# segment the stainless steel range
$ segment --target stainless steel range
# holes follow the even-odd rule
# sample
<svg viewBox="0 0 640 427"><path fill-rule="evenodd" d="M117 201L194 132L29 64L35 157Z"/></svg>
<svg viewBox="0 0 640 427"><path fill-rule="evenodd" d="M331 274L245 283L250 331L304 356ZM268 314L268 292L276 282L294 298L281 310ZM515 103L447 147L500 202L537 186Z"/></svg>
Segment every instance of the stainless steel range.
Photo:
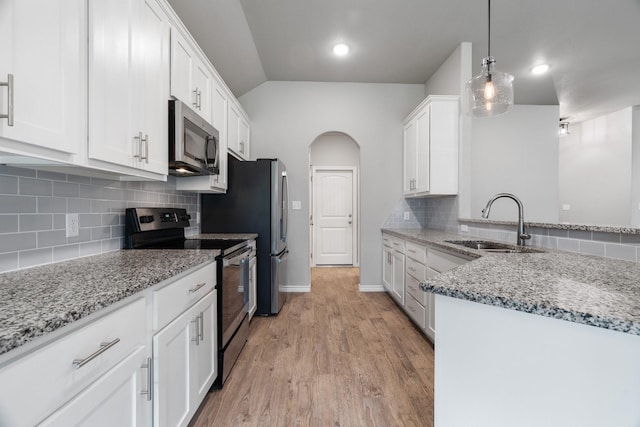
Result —
<svg viewBox="0 0 640 427"><path fill-rule="evenodd" d="M126 247L132 249L182 249L203 250L216 249L221 252L217 257L217 275L216 280L217 298L218 376L214 384L214 388L221 388L224 383L247 340L249 329L248 311L249 307L249 260L253 250L247 240L221 240L190 238L185 237L184 229L189 226L190 217L185 209L169 208L127 208L126 213L125 231L126 239Z"/></svg>

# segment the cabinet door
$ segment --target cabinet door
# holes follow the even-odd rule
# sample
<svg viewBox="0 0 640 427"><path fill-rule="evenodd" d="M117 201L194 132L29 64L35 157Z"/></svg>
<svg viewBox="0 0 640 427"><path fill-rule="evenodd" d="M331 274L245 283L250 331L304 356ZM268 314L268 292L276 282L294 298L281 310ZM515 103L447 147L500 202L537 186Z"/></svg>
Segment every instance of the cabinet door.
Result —
<svg viewBox="0 0 640 427"><path fill-rule="evenodd" d="M427 297L426 312L426 321L425 332L430 338L434 344L435 342L435 294L428 292L430 293L426 293ZM440 273L428 267L427 270L427 278L436 276Z"/></svg>
<svg viewBox="0 0 640 427"><path fill-rule="evenodd" d="M138 24L134 32L134 59L136 67L135 86L138 92L135 98L134 108L139 114L140 119L135 130L143 133L140 150L142 155L138 159L141 168L164 175L168 174L168 99L169 77L169 25L167 17L155 0L141 0L139 14Z"/></svg>
<svg viewBox="0 0 640 427"><path fill-rule="evenodd" d="M14 103L13 108L13 126L8 126L8 119L0 119L0 136L6 138L66 153L78 153L84 140L86 103L86 36L85 29L86 15L85 2L81 0L53 1L48 0L3 0L0 5L0 82L7 82L8 74L13 74ZM8 114L8 92L6 87L0 87L0 114Z"/></svg>
<svg viewBox="0 0 640 427"><path fill-rule="evenodd" d="M201 60L194 61L192 80L193 84L193 89L195 92L196 100L195 111L206 120L210 123L212 122L211 107L211 98L212 76L210 72Z"/></svg>
<svg viewBox="0 0 640 427"><path fill-rule="evenodd" d="M171 66L170 89L171 95L185 103L192 108L195 108L195 95L192 91L192 78L194 63L194 53L191 47L186 40L178 30L174 28L171 31Z"/></svg>
<svg viewBox="0 0 640 427"><path fill-rule="evenodd" d="M428 192L430 188L430 107L428 104L424 109L416 118L415 124L416 130L416 146L415 157L416 161L415 165L416 169L415 176L416 181L414 185L416 193Z"/></svg>
<svg viewBox="0 0 640 427"><path fill-rule="evenodd" d="M404 173L403 184L403 190L405 195L413 193L415 188L416 170L416 141L417 135L415 119L404 126L404 136L403 140L404 144L404 162L403 169Z"/></svg>
<svg viewBox="0 0 640 427"><path fill-rule="evenodd" d="M153 422L155 427L174 427L187 425L193 411L191 407L190 394L191 365L190 361L191 355L192 339L195 339L196 323L194 312L189 309L154 336L153 341L153 351L155 373Z"/></svg>
<svg viewBox="0 0 640 427"><path fill-rule="evenodd" d="M192 352L193 357L191 362L192 368L192 391L191 396L192 404L192 408L197 409L199 405L206 396L217 375L217 332L216 299L216 291L213 291L201 300L193 309L194 315L199 323L197 329L199 337Z"/></svg>
<svg viewBox="0 0 640 427"><path fill-rule="evenodd" d="M383 245L383 285L387 291L391 292L393 288L393 261L392 257L393 252L391 248Z"/></svg>
<svg viewBox="0 0 640 427"><path fill-rule="evenodd" d="M147 395L140 393L148 391L148 370L146 366L148 353L146 346L141 346L137 350L114 367L65 405L42 422L40 426L74 426L101 427L120 426L124 427L145 426L149 424L148 407L152 404L147 399Z"/></svg>
<svg viewBox="0 0 640 427"><path fill-rule="evenodd" d="M239 154L245 159L249 159L250 145L250 127L248 122L241 116L239 120L239 129L238 146Z"/></svg>
<svg viewBox="0 0 640 427"><path fill-rule="evenodd" d="M135 2L128 0L113 0L107 1L89 0L89 148L88 153L90 158L126 166L133 166L136 155L140 155L139 129L133 127L138 121L139 111L134 108L134 98L138 92L134 86L134 66L132 54L132 30L137 24L134 15Z"/></svg>
<svg viewBox="0 0 640 427"><path fill-rule="evenodd" d="M235 154L240 155L239 148L239 136L240 114L238 110L233 103L234 102L228 101L227 129L227 133L228 149L234 152Z"/></svg>
<svg viewBox="0 0 640 427"><path fill-rule="evenodd" d="M405 291L404 293L405 283L405 255L394 250L393 255L393 283L392 292L395 297L400 305L404 306Z"/></svg>
<svg viewBox="0 0 640 427"><path fill-rule="evenodd" d="M221 190L226 191L227 187L227 178L228 174L227 170L227 110L228 96L221 83L215 82L212 92L212 115L213 119L212 123L219 133L219 174L214 177L214 186Z"/></svg>

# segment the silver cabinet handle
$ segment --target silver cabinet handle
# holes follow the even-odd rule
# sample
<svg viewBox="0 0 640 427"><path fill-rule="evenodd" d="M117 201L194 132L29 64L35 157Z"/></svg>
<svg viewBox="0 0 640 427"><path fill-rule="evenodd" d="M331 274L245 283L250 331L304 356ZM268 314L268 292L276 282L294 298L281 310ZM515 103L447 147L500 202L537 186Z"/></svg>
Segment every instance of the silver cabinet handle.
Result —
<svg viewBox="0 0 640 427"><path fill-rule="evenodd" d="M8 101L7 105L8 111L7 109L7 114L0 114L0 118L8 118L8 126L14 126L14 85L13 74L7 74L7 82L0 82L0 86L7 86Z"/></svg>
<svg viewBox="0 0 640 427"><path fill-rule="evenodd" d="M200 327L199 328L199 339L202 341L204 341L204 320L203 316L204 312L201 312L199 316Z"/></svg>
<svg viewBox="0 0 640 427"><path fill-rule="evenodd" d="M142 139L141 137L141 142L140 153L141 153L140 158L141 162L143 159L147 165L149 161L148 157L149 153L149 142L148 134L144 134L146 135ZM144 156L142 156L143 148L143 144L144 146ZM140 135L142 134L140 131Z"/></svg>
<svg viewBox="0 0 640 427"><path fill-rule="evenodd" d="M199 315L198 315L190 322L195 324L195 337L190 340L193 341L194 341L198 347L199 343L200 344L199 322Z"/></svg>
<svg viewBox="0 0 640 427"><path fill-rule="evenodd" d="M244 149L245 143L243 142L239 142L239 149L240 153L244 154Z"/></svg>
<svg viewBox="0 0 640 427"><path fill-rule="evenodd" d="M90 355L83 359L75 359L72 363L75 368L78 369L82 367L106 351L112 347L121 340L117 338L112 341L107 343L104 342L100 344L100 349L99 349Z"/></svg>
<svg viewBox="0 0 640 427"><path fill-rule="evenodd" d="M197 87L192 91L194 95L194 102L193 100L192 105L196 108L198 108L198 91Z"/></svg>
<svg viewBox="0 0 640 427"><path fill-rule="evenodd" d="M352 221L348 221L348 224L351 225L352 223Z"/></svg>
<svg viewBox="0 0 640 427"><path fill-rule="evenodd" d="M206 284L207 283L203 282L198 284L193 288L189 289L189 293L194 293L198 291L200 289L206 285Z"/></svg>
<svg viewBox="0 0 640 427"><path fill-rule="evenodd" d="M148 370L147 379L147 390L140 391L140 395L147 395L147 400L152 402L153 398L153 358L149 357L146 364L142 364L140 368Z"/></svg>
<svg viewBox="0 0 640 427"><path fill-rule="evenodd" d="M203 93L199 90L198 89L197 96L197 106L200 111L201 109L201 93Z"/></svg>
<svg viewBox="0 0 640 427"><path fill-rule="evenodd" d="M134 136L134 140L138 141L137 142L137 155L136 153L133 157L141 160L142 158L142 144L143 136L142 138L142 133L141 131L137 134L139 135Z"/></svg>

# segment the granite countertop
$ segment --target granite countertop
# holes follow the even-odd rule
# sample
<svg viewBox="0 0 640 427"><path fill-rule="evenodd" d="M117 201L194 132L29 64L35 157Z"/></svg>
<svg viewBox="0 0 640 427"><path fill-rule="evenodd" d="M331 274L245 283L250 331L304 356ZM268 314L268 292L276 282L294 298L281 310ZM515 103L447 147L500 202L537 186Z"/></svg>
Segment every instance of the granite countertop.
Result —
<svg viewBox="0 0 640 427"><path fill-rule="evenodd" d="M0 355L14 349L139 292L198 265L212 260L219 254L219 250L124 250L1 274L0 279Z"/></svg>
<svg viewBox="0 0 640 427"><path fill-rule="evenodd" d="M588 325L640 336L640 264L631 262L545 249L543 253L518 253L492 254L448 243L443 240L474 240L472 237L427 230L404 230L382 229L387 233L477 259L427 280L424 284L424 289L434 293L480 303Z"/></svg>
<svg viewBox="0 0 640 427"><path fill-rule="evenodd" d="M258 238L258 233L204 233L199 235L189 236L185 237L188 239L216 240L254 240Z"/></svg>

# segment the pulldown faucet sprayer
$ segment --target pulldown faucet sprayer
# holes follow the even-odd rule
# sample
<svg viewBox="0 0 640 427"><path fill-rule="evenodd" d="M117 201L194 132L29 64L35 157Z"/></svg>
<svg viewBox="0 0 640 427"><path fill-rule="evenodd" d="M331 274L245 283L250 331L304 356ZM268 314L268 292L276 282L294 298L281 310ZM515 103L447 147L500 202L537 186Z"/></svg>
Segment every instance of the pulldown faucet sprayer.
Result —
<svg viewBox="0 0 640 427"><path fill-rule="evenodd" d="M498 193L490 199L487 203L485 207L482 211L482 217L486 219L489 217L490 208L495 201L500 198L510 198L517 204L518 208L518 218L517 241L517 245L524 246L526 240L531 238L530 234L525 233L525 228L523 214L523 207L522 203L515 195L508 193Z"/></svg>

